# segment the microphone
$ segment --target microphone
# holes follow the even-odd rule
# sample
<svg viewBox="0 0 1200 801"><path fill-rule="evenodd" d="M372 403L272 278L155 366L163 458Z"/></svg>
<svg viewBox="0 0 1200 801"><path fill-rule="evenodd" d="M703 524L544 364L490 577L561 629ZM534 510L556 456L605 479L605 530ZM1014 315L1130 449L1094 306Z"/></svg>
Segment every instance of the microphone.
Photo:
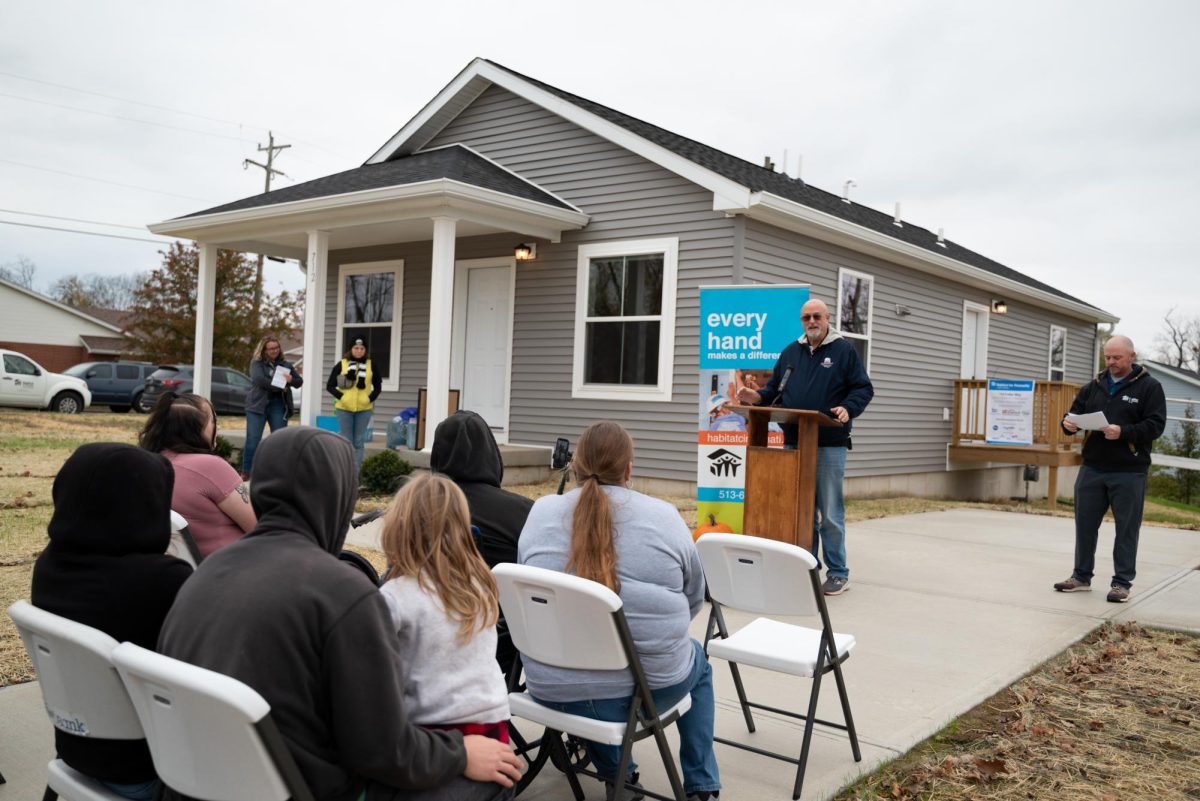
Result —
<svg viewBox="0 0 1200 801"><path fill-rule="evenodd" d="M770 406L779 406L782 400L784 391L791 376L794 370L794 365L789 365L785 370L781 379L779 387L777 391L777 396Z"/></svg>

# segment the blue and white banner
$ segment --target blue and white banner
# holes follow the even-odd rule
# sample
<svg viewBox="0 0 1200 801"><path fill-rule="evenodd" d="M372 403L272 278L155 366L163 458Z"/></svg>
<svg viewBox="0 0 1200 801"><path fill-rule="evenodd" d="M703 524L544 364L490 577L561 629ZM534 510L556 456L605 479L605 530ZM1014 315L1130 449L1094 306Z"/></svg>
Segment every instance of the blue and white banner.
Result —
<svg viewBox="0 0 1200 801"><path fill-rule="evenodd" d="M697 470L698 524L717 522L736 532L742 531L747 439L746 420L727 408L738 404L737 391L743 387L758 389L766 384L783 348L803 334L799 311L809 297L809 287L802 285L700 287L700 371ZM768 444L782 447L782 431L772 431Z"/></svg>
<svg viewBox="0 0 1200 801"><path fill-rule="evenodd" d="M987 409L985 423L987 444L1033 445L1034 380L988 379Z"/></svg>

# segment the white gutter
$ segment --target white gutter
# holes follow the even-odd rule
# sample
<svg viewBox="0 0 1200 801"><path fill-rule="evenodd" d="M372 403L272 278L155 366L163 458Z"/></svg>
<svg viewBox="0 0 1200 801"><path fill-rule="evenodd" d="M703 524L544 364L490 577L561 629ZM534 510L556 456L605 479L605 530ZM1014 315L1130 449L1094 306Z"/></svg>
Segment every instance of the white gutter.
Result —
<svg viewBox="0 0 1200 801"><path fill-rule="evenodd" d="M932 274L945 276L1002 294L1008 299L1019 297L1091 322L1117 323L1120 318L1104 311L998 275L829 214L767 192L752 193L745 216L854 250L867 253Z"/></svg>

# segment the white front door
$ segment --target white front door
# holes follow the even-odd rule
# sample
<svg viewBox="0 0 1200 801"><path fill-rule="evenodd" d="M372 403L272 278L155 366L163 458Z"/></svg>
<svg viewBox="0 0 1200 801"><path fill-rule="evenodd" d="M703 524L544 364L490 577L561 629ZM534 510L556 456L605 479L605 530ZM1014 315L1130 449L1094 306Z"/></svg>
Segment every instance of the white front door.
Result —
<svg viewBox="0 0 1200 801"><path fill-rule="evenodd" d="M460 407L481 414L501 442L507 441L515 267L512 258L461 261L456 264L452 345L452 374L455 386L461 389Z"/></svg>
<svg viewBox="0 0 1200 801"><path fill-rule="evenodd" d="M960 377L966 379L985 379L987 375L988 324L989 309L985 306L964 300L961 364Z"/></svg>

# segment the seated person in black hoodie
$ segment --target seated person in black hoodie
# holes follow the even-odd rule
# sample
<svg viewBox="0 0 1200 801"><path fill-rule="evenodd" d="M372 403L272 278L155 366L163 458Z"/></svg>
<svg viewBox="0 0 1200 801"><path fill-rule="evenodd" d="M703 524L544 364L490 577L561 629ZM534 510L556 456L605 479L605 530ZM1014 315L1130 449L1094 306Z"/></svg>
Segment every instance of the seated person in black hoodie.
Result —
<svg viewBox="0 0 1200 801"><path fill-rule="evenodd" d="M170 538L170 506L175 472L165 457L125 444L97 443L80 446L68 459L54 480L52 494L55 508L48 529L50 543L35 562L30 601L39 608L105 632L118 641L129 641L153 650L165 617L183 583L193 573L189 564L165 554ZM158 783L146 740L103 740L54 731L57 755L73 768L96 779L127 799L153 799Z"/></svg>
<svg viewBox="0 0 1200 801"><path fill-rule="evenodd" d="M353 446L339 436L313 428L284 428L263 441L253 465L251 500L259 522L244 538L214 553L181 592L163 628L158 645L161 653L234 677L263 695L304 777L319 801L356 801L360 799L498 799L508 797L522 763L507 745L483 736L421 729L407 721L404 702L405 664L384 598L363 573L338 558L358 493Z"/></svg>
<svg viewBox="0 0 1200 801"><path fill-rule="evenodd" d="M467 498L472 524L480 530L476 544L488 567L507 562L517 563L517 546L519 536L534 502L530 499L502 489L503 465L499 448L487 422L475 412L462 410L443 420L436 428L430 462L432 470L447 476L457 484ZM497 660L506 675L509 671L516 653L509 637L502 636L497 643Z"/></svg>

